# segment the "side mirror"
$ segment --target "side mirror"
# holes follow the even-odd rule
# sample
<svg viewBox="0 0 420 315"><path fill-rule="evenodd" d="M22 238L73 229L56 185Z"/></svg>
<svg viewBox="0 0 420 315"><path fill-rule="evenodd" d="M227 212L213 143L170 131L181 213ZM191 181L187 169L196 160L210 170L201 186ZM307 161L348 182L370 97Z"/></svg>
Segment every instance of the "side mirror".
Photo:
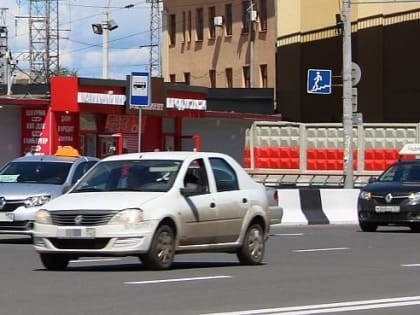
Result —
<svg viewBox="0 0 420 315"><path fill-rule="evenodd" d="M368 183L372 183L376 181L377 181L377 177L370 177L368 181Z"/></svg>

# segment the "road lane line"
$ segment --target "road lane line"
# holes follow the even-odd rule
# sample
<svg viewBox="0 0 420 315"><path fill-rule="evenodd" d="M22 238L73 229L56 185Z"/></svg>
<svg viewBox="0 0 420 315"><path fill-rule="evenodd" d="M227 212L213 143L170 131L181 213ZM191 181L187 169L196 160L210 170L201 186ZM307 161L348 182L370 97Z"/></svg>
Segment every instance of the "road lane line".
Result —
<svg viewBox="0 0 420 315"><path fill-rule="evenodd" d="M399 266L404 267L419 267L420 265L420 264L402 264Z"/></svg>
<svg viewBox="0 0 420 315"><path fill-rule="evenodd" d="M199 277L183 278L165 279L157 280L137 281L124 282L124 284L131 285L155 284L163 283L178 282L195 281L204 280L225 279L230 278L234 278L231 276L225 276L221 275L223 276L209 276Z"/></svg>
<svg viewBox="0 0 420 315"><path fill-rule="evenodd" d="M341 302L326 304L320 304L299 306L287 307L273 308L253 310L238 311L232 312L213 313L201 314L204 315L281 315L297 315L320 314L339 312L343 312L363 310L373 309L390 308L409 306L420 305L420 296L415 296L411 297L406 297L382 299Z"/></svg>
<svg viewBox="0 0 420 315"><path fill-rule="evenodd" d="M289 234L283 233L277 233L275 234L270 234L270 236L302 236L305 234L303 233L287 233Z"/></svg>
<svg viewBox="0 0 420 315"><path fill-rule="evenodd" d="M335 248L326 248L310 249L294 250L292 251L298 253L305 252L310 252L327 251L345 250L351 249L348 247L339 247Z"/></svg>

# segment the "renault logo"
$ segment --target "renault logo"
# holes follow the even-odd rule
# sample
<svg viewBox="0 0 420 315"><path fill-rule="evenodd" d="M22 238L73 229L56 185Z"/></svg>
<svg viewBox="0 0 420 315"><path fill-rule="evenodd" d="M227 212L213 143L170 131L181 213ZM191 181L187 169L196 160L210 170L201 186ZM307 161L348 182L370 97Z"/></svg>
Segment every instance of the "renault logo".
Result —
<svg viewBox="0 0 420 315"><path fill-rule="evenodd" d="M385 196L385 200L387 203L391 203L393 199L393 197L391 193L389 193Z"/></svg>
<svg viewBox="0 0 420 315"><path fill-rule="evenodd" d="M6 204L7 203L5 198L4 197L0 197L0 210L3 209L3 208Z"/></svg>
<svg viewBox="0 0 420 315"><path fill-rule="evenodd" d="M81 224L83 220L83 216L81 215L77 215L74 219L74 221L76 225L80 225Z"/></svg>

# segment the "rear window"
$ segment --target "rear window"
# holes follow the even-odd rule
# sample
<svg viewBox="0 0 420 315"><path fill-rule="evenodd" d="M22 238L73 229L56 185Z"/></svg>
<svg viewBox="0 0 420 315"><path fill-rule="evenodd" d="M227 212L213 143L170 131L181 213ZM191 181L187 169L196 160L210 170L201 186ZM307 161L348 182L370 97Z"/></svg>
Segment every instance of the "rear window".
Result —
<svg viewBox="0 0 420 315"><path fill-rule="evenodd" d="M55 162L11 162L2 169L0 171L0 183L26 183L49 184L53 184L60 185L64 183L67 177L72 164L71 163Z"/></svg>

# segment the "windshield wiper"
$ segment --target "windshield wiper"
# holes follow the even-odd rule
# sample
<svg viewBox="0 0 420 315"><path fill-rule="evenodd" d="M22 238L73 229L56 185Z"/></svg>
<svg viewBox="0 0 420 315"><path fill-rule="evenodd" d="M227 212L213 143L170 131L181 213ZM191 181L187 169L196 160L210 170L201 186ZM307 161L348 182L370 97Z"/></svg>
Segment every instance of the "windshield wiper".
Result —
<svg viewBox="0 0 420 315"><path fill-rule="evenodd" d="M94 192L105 191L102 189L91 187L85 187L87 188L82 188L72 191L73 193L86 192Z"/></svg>

